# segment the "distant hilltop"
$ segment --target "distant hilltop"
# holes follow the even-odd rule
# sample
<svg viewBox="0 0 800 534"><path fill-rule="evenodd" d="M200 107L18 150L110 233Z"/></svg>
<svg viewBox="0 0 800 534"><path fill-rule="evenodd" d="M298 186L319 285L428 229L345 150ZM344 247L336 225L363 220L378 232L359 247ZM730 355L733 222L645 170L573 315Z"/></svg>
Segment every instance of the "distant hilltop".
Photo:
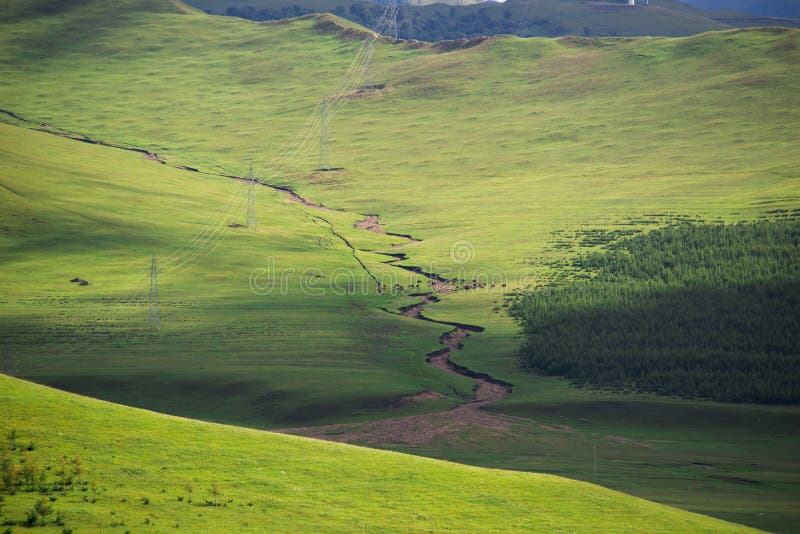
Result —
<svg viewBox="0 0 800 534"><path fill-rule="evenodd" d="M616 0L594 1L564 0L508 0L504 2L464 0L450 0L435 3L431 0L400 0L397 15L397 37L430 42L505 34L527 37L545 37L580 36L595 37L620 36L688 36L708 31L757 26L777 26L800 27L800 20L768 17L762 13L734 11L712 11L703 8L708 4L715 9L721 4L753 4L747 0L690 0L691 5L673 0ZM385 4L363 0L188 0L192 5L213 14L232 16L259 21L286 19L313 13L331 13L374 30L384 14Z"/></svg>

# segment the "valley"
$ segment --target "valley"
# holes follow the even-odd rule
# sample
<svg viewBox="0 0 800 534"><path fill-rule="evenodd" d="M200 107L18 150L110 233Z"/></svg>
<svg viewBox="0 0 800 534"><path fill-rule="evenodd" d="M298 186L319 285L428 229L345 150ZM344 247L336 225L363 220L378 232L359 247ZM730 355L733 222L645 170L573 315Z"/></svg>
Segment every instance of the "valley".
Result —
<svg viewBox="0 0 800 534"><path fill-rule="evenodd" d="M516 530L571 531L586 529L595 505L604 510L601 531L618 531L640 512L650 531L731 530L731 523L788 533L798 519L800 412L791 402L729 402L632 389L538 374L520 364L525 324L511 313L539 292L546 303L598 274L578 261L666 228L781 220L800 209L797 144L800 135L800 29L762 28L715 31L686 37L530 38L502 36L444 46L377 36L329 13L265 23L208 15L182 3L159 0L70 3L12 0L0 16L0 331L6 377L0 377L4 436L15 428L47 465L80 449L103 492L93 512L69 491L55 503L76 523L100 529L114 511L119 532L148 518L164 528L174 515L184 530L201 528L200 513L218 530L258 531L265 517L300 529L319 523L329 531L346 531L350 520L366 531L380 531L403 517L410 531ZM219 479L232 503L184 512L187 484L208 488ZM33 493L20 492L5 513L22 518ZM783 266L797 258L791 236ZM329 513L309 511L319 499L330 505ZM411 496L422 491L440 496L425 503ZM387 450L373 451L324 442L334 441ZM114 488L97 480L105 477L122 477ZM332 488L352 483L340 500ZM180 456L206 458L199 468ZM140 461L142 473L122 473ZM374 507L363 497L381 493ZM479 503L473 516L462 503ZM141 423L149 438L133 435Z"/></svg>

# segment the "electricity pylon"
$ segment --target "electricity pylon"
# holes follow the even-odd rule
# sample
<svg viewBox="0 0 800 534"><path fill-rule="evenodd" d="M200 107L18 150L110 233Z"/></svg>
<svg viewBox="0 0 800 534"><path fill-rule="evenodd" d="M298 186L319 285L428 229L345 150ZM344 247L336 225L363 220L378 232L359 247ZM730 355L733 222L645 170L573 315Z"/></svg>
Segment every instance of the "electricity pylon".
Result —
<svg viewBox="0 0 800 534"><path fill-rule="evenodd" d="M150 277L149 305L148 310L148 327L160 330L160 313L159 306L158 283L158 271L156 254L153 253L151 262Z"/></svg>
<svg viewBox="0 0 800 534"><path fill-rule="evenodd" d="M320 148L318 170L331 171L330 158L330 150L328 134L328 110L327 105L328 101L327 98L322 100L321 112L320 141L319 140Z"/></svg>
<svg viewBox="0 0 800 534"><path fill-rule="evenodd" d="M395 40L399 39L398 38L398 34L397 19L399 7L397 3L393 0L392 2L393 6L392 17L392 34Z"/></svg>
<svg viewBox="0 0 800 534"><path fill-rule="evenodd" d="M397 19L399 11L399 5L397 0L390 0L387 3L387 18L386 22L385 35L398 39L398 34Z"/></svg>
<svg viewBox="0 0 800 534"><path fill-rule="evenodd" d="M257 228L256 192L256 181L253 175L252 166L251 164L248 177L248 198L246 218L246 223L247 227L256 230Z"/></svg>
<svg viewBox="0 0 800 534"><path fill-rule="evenodd" d="M374 82L372 78L372 67L371 63L372 59L375 41L374 35L370 34L367 38L367 51L363 74L363 82L362 86L365 88L371 88L374 86Z"/></svg>

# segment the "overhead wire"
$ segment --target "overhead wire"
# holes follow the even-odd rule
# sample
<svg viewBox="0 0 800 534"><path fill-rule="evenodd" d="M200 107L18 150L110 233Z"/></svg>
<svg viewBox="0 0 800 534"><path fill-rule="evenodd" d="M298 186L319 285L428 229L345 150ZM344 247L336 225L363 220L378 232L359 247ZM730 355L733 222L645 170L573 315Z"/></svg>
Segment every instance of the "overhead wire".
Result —
<svg viewBox="0 0 800 534"><path fill-rule="evenodd" d="M243 176L220 207L212 213L200 229L166 255L164 265L172 266L163 273L168 274L180 274L208 257L222 244L229 232L227 224L230 216L241 208L244 198ZM376 35L372 32L363 40L345 72L327 97L329 118L344 105L347 99L365 80L365 68L372 59L374 48L381 34L386 32L397 13L397 3L393 0L387 4L375 28ZM268 163L258 174L272 179L296 169L304 161L317 142L317 134L322 122L321 111L322 99L315 105L307 120L285 149ZM139 299L149 292L150 284L144 279L136 292L109 299L104 299L98 304L103 307L102 317L115 323L130 316L131 304L136 307L143 307L148 303ZM99 342L101 336L93 335L80 342L67 344L58 343L59 352L72 353Z"/></svg>

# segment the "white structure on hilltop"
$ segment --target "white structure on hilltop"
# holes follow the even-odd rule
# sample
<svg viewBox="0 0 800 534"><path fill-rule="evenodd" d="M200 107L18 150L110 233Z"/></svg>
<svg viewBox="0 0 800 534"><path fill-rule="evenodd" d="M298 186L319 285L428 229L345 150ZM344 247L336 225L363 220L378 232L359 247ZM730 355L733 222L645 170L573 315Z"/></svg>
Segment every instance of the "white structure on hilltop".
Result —
<svg viewBox="0 0 800 534"><path fill-rule="evenodd" d="M628 0L628 5L633 6L635 5L635 0Z"/></svg>

